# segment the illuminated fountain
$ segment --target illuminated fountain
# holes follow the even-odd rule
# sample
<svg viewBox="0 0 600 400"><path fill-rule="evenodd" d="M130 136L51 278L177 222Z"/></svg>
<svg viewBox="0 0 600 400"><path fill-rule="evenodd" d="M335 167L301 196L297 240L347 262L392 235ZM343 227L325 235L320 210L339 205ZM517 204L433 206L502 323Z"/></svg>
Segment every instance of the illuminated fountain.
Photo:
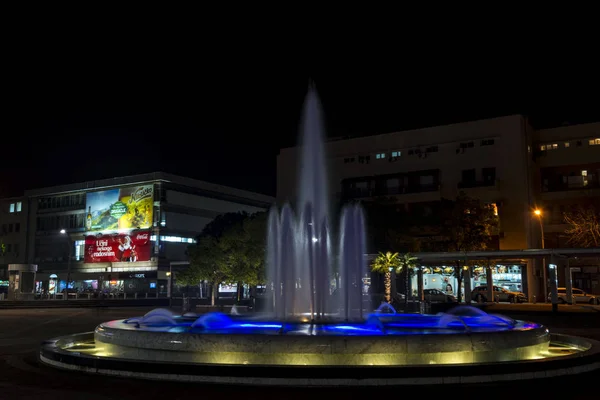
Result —
<svg viewBox="0 0 600 400"><path fill-rule="evenodd" d="M40 359L43 363L60 368L112 375L153 379L207 382L276 385L383 385L447 383L448 379L474 382L507 379L505 373L512 374L510 379L534 378L543 368L553 368L555 375L576 371L572 364L564 373L554 364L557 359L583 361L600 355L598 344L590 340L551 334L542 325L489 314L470 306L460 306L438 315L399 314L388 304L372 312L364 306L361 280L365 272L365 223L362 209L355 205L342 209L337 242L333 244L330 231L322 125L318 100L315 90L311 88L306 99L302 129L302 149L299 193L296 211L287 205L269 212L267 242L267 286L272 308L269 312L241 315L237 309L229 315L218 313L176 315L169 310L157 309L139 317L102 323L92 332L62 337L45 342L40 349ZM589 363L583 362L582 368L591 368ZM467 369L476 364L476 370Z"/></svg>
<svg viewBox="0 0 600 400"><path fill-rule="evenodd" d="M303 118L298 205L298 219L289 205L285 205L280 212L275 206L269 213L267 239L267 275L275 320L296 320L318 322L335 319L348 321L364 319L362 284L362 279L366 271L365 222L362 208L358 205L346 206L341 214L338 246L331 244L325 162L321 110L315 90L311 88L306 100ZM330 283L335 269L338 273L337 288L332 292ZM334 258L334 248L339 250ZM337 259L337 269L332 267Z"/></svg>

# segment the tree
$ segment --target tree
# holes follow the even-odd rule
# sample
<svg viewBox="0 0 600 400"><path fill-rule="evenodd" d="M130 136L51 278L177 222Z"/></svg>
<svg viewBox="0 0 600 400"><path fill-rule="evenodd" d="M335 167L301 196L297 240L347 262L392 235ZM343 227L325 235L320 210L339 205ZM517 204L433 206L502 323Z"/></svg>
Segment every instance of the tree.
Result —
<svg viewBox="0 0 600 400"><path fill-rule="evenodd" d="M399 257L399 270L401 271L403 270L405 274L405 286L406 290L405 297L405 310L407 310L408 306L410 287L409 281L410 281L411 272L417 264L417 258L412 256L410 253L406 253Z"/></svg>
<svg viewBox="0 0 600 400"><path fill-rule="evenodd" d="M205 280L209 282L211 290L211 305L215 304L216 291L220 283L226 281L231 274L230 267L220 239L212 236L200 236L196 245L190 247L189 251L190 265L184 273L179 275L190 284L198 284Z"/></svg>
<svg viewBox="0 0 600 400"><path fill-rule="evenodd" d="M189 247L190 267L177 275L181 281L190 284L197 284L205 280L211 284L211 305L215 302L216 289L220 283L238 283L238 300L241 294L242 282L255 285L264 281L264 262L266 226L266 213L249 214L241 212L223 214L207 225L197 239L197 243Z"/></svg>
<svg viewBox="0 0 600 400"><path fill-rule="evenodd" d="M229 265L229 280L233 283L237 283L238 290L237 297L238 301L241 299L243 282L253 287L265 281L266 224L267 220L267 214L263 212L254 214L248 216L231 227L221 236L221 245L227 256L227 261Z"/></svg>
<svg viewBox="0 0 600 400"><path fill-rule="evenodd" d="M491 244L498 225L498 219L492 206L481 202L480 200L469 197L464 192L460 192L455 201L451 202L446 202L447 206L447 216L445 222L445 235L448 239L448 251L465 252L480 250L485 250ZM462 271L461 262L457 261L454 273L458 283L457 293L458 301L461 302Z"/></svg>
<svg viewBox="0 0 600 400"><path fill-rule="evenodd" d="M592 205L586 207L580 206L572 212L564 213L564 221L569 225L565 232L569 237L568 242L578 247L600 247L600 207Z"/></svg>
<svg viewBox="0 0 600 400"><path fill-rule="evenodd" d="M385 298L386 302L391 303L391 281L392 271L397 269L400 267L401 263L400 257L398 253L393 253L389 251L385 253L380 252L371 265L372 272L382 273L384 274Z"/></svg>

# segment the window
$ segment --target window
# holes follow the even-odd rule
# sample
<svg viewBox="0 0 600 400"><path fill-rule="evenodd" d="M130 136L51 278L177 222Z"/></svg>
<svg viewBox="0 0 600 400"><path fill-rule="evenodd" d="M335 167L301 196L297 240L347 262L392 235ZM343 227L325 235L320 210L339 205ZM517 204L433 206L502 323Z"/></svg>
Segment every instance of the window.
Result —
<svg viewBox="0 0 600 400"><path fill-rule="evenodd" d="M15 203L11 203L9 206L9 211L10 213L14 213L15 211Z"/></svg>
<svg viewBox="0 0 600 400"><path fill-rule="evenodd" d="M354 157L347 157L349 158L344 158L344 163L352 163L356 160L355 159Z"/></svg>
<svg viewBox="0 0 600 400"><path fill-rule="evenodd" d="M589 139L589 144L590 146L595 145L600 145L600 138Z"/></svg>
<svg viewBox="0 0 600 400"><path fill-rule="evenodd" d="M376 154L376 159L385 159L386 156L385 153L380 153Z"/></svg>
<svg viewBox="0 0 600 400"><path fill-rule="evenodd" d="M581 176L587 176L587 170L582 170L581 172Z"/></svg>
<svg viewBox="0 0 600 400"><path fill-rule="evenodd" d="M476 180L476 170L474 169L470 169L466 170L463 170L462 173L462 182L475 182Z"/></svg>
<svg viewBox="0 0 600 400"><path fill-rule="evenodd" d="M483 139L485 140L481 140L480 146L485 146L494 145L494 139Z"/></svg>
<svg viewBox="0 0 600 400"><path fill-rule="evenodd" d="M16 211L17 213L22 211L22 202L17 202L16 205Z"/></svg>
<svg viewBox="0 0 600 400"><path fill-rule="evenodd" d="M564 142L564 146L565 148L569 148L570 146L570 142Z"/></svg>
<svg viewBox="0 0 600 400"><path fill-rule="evenodd" d="M492 209L494 216L498 216L498 207L496 203L489 203L488 206Z"/></svg>
<svg viewBox="0 0 600 400"><path fill-rule="evenodd" d="M438 146L431 146L427 148L426 147L426 152L429 153L434 152L438 152Z"/></svg>
<svg viewBox="0 0 600 400"><path fill-rule="evenodd" d="M15 223L15 231L16 233L20 232L20 223Z"/></svg>
<svg viewBox="0 0 600 400"><path fill-rule="evenodd" d="M492 167L488 168L483 168L482 171L483 180L485 183L492 184L495 182L496 178L496 172L495 167Z"/></svg>
<svg viewBox="0 0 600 400"><path fill-rule="evenodd" d="M464 149L467 148L473 148L474 146L474 142L463 142L465 143L460 143L460 148Z"/></svg>
<svg viewBox="0 0 600 400"><path fill-rule="evenodd" d="M400 157L401 155L401 151L394 151L396 152L392 152L392 157Z"/></svg>
<svg viewBox="0 0 600 400"><path fill-rule="evenodd" d="M558 144L554 143L555 144L551 144L541 145L540 147L541 151L546 151L553 150L558 148Z"/></svg>
<svg viewBox="0 0 600 400"><path fill-rule="evenodd" d="M423 175L419 177L419 180L420 186L433 186L434 182L434 177L431 175Z"/></svg>

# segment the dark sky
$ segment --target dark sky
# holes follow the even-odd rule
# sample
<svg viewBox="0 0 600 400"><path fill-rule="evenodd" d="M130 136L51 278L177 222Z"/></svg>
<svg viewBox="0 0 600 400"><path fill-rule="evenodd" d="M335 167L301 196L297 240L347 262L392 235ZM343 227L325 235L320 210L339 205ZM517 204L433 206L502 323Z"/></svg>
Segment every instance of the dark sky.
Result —
<svg viewBox="0 0 600 400"><path fill-rule="evenodd" d="M322 62L300 63L301 55L288 54L284 56L266 51L253 58L242 50L216 53L206 50L198 59L147 53L140 55L109 52L85 54L49 51L42 45L35 57L28 53L13 63L5 94L10 103L4 107L0 196L18 195L23 189L162 170L168 172L270 194L275 194L275 165L278 148L295 144L303 99L310 77L314 80L322 100L329 136L371 134L525 112L539 125L598 120L598 76L581 84L581 73L574 77L568 71L549 76L528 76L515 69L500 69L497 65L477 70L450 62L425 65L409 59L403 64L379 69L375 61L364 66L346 60L333 64Z"/></svg>

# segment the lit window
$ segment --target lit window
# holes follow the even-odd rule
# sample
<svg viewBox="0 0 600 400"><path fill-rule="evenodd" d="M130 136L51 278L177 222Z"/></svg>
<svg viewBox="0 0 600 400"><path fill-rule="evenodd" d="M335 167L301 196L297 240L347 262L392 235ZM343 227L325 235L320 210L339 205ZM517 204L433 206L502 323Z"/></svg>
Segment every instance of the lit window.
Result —
<svg viewBox="0 0 600 400"><path fill-rule="evenodd" d="M541 145L540 148L541 151L545 151L546 149L546 145Z"/></svg>
<svg viewBox="0 0 600 400"><path fill-rule="evenodd" d="M589 145L600 145L600 138L596 138L594 139L590 139L589 141Z"/></svg>
<svg viewBox="0 0 600 400"><path fill-rule="evenodd" d="M399 157L401 156L401 152L399 151L395 151L397 152L392 152L392 157Z"/></svg>
<svg viewBox="0 0 600 400"><path fill-rule="evenodd" d="M565 142L564 145L565 148L569 148L570 146L570 142Z"/></svg>
<svg viewBox="0 0 600 400"><path fill-rule="evenodd" d="M582 170L581 172L581 176L587 176L587 170Z"/></svg>
<svg viewBox="0 0 600 400"><path fill-rule="evenodd" d="M14 213L15 211L15 203L11 203L9 207L9 211L10 213Z"/></svg>
<svg viewBox="0 0 600 400"><path fill-rule="evenodd" d="M498 216L498 208L496 203L490 203L489 205L493 212L494 216Z"/></svg>
<svg viewBox="0 0 600 400"><path fill-rule="evenodd" d="M385 159L385 153L379 153L377 154L376 155L376 159Z"/></svg>
<svg viewBox="0 0 600 400"><path fill-rule="evenodd" d="M552 147L552 149L557 149L558 148L558 144L557 145L556 143L551 145Z"/></svg>

